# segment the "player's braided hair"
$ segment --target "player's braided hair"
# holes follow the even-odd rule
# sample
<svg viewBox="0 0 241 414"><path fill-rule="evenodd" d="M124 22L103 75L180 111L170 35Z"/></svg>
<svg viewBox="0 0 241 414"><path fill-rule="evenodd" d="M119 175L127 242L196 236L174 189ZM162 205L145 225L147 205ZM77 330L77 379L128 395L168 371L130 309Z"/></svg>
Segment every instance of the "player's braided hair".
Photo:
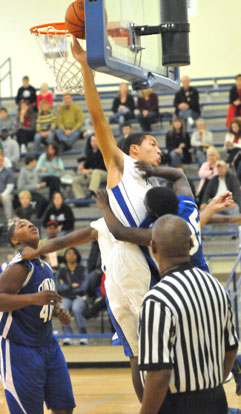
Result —
<svg viewBox="0 0 241 414"><path fill-rule="evenodd" d="M15 228L17 221L16 221L9 227L8 232L8 240L12 247L14 248L16 247L12 242L11 240L14 235L15 231Z"/></svg>

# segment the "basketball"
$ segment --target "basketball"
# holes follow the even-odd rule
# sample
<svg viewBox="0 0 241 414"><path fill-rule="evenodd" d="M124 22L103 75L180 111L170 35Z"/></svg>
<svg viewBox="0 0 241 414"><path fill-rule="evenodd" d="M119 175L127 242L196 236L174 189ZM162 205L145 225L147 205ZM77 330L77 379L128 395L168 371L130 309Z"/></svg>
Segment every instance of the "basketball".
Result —
<svg viewBox="0 0 241 414"><path fill-rule="evenodd" d="M85 39L85 21L84 4L84 0L77 0L70 4L66 11L65 18L65 22L67 30L73 35L81 39Z"/></svg>

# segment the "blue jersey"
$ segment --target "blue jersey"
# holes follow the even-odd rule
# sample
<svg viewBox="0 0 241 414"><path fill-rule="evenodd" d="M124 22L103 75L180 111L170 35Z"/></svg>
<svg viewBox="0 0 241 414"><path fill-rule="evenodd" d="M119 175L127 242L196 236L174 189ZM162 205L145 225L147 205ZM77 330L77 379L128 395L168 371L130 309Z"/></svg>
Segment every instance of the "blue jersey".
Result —
<svg viewBox="0 0 241 414"><path fill-rule="evenodd" d="M52 323L51 323L53 307L52 305L37 306L38 305L30 305L15 311L0 313L0 336L17 344L32 347L39 347L48 341L52 334ZM17 294L30 294L39 292L43 290L55 290L55 286L53 274L51 268L46 262L35 259L31 261L26 260L22 260L21 253L18 253L13 260L9 263L8 267L18 263L23 263L28 267L29 272L25 281L22 287Z"/></svg>
<svg viewBox="0 0 241 414"><path fill-rule="evenodd" d="M184 219L188 223L191 233L194 244L190 251L190 261L192 265L201 269L205 271L210 272L204 258L202 248L202 246L199 212L196 204L193 198L185 196L178 195L179 204L178 209L178 215Z"/></svg>

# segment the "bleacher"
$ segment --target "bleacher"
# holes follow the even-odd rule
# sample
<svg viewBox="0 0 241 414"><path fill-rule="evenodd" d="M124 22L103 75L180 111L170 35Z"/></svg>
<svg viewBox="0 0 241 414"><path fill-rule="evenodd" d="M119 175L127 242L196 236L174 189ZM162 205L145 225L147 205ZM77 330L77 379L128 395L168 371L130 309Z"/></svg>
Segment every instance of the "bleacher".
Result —
<svg viewBox="0 0 241 414"><path fill-rule="evenodd" d="M222 149L226 132L225 121L228 105L229 90L233 82L233 77L208 78L191 79L191 84L198 88L200 95L200 101L202 113L202 117L206 120L207 129L213 132L214 138L214 145L218 147L222 155ZM230 234L226 233L226 225L216 226L213 228L224 233L209 238L204 244L204 250L212 272L220 277L221 280L225 280L232 269L232 265L238 249L237 240L230 240ZM69 199L68 203L72 205L76 219L75 228L83 228L89 225L90 220L100 216L100 213L92 199L88 206L83 201L83 207L76 207L76 202L71 194L71 189L68 185L63 188L64 195ZM83 151L85 143L82 139L76 142L73 150L62 153L63 157L66 174L75 173L77 165L77 159ZM111 109L112 101L116 94L119 84L113 83L106 85L98 85L98 89L100 94L102 104L107 117L111 115ZM165 137L166 133L170 127L170 118L164 116L160 121L153 125L153 129L152 134L157 138L160 148L165 149ZM174 113L173 102L174 96L174 92L158 92L160 113ZM187 174L197 186L199 178L197 177L198 167L195 163L184 167ZM15 103L13 98L0 98L0 106L7 107L10 113L14 113L16 109ZM80 104L86 117L89 117L84 96L74 95L72 100ZM6 245L0 244L0 260L3 262L9 249ZM88 257L89 249L89 245L84 245L79 247L83 258ZM56 95L54 101L55 110L61 104L62 100L61 95ZM134 119L132 124L133 132L140 131L140 126ZM112 125L114 135L117 139L119 135L118 125ZM31 144L28 151L32 151ZM45 231L43 230L42 236L44 237ZM225 252L226 256L219 254ZM134 92L133 96L138 96Z"/></svg>

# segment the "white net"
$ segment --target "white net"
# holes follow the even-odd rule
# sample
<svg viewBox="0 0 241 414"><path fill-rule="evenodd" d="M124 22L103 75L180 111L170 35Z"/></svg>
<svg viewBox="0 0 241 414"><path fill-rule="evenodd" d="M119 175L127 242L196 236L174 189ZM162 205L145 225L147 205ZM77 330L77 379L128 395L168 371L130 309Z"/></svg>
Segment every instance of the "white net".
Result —
<svg viewBox="0 0 241 414"><path fill-rule="evenodd" d="M56 81L55 92L58 93L83 93L83 81L80 64L76 62L71 53L70 47L71 35L65 28L65 23L57 23L55 24L50 24L43 27L40 26L30 29L31 33L35 34L35 37L40 48L43 58L53 73ZM85 47L85 41L81 39L82 46Z"/></svg>

